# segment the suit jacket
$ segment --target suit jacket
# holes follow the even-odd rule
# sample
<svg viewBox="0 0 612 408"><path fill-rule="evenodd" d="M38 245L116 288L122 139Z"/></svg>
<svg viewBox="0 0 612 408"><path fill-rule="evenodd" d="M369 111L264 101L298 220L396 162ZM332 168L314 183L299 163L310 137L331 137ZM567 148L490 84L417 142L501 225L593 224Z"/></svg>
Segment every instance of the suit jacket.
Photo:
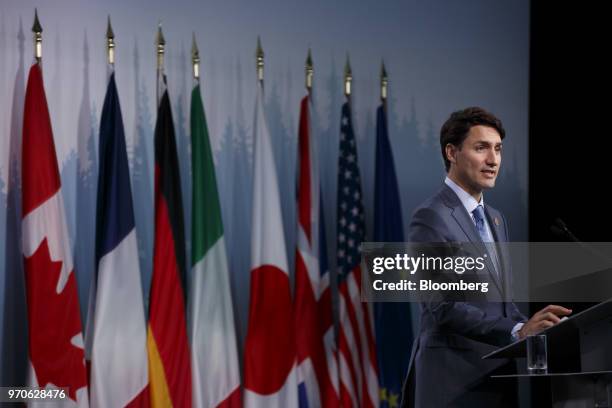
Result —
<svg viewBox="0 0 612 408"><path fill-rule="evenodd" d="M438 299L422 302L419 335L414 343L408 373L403 390L402 407L485 407L515 406L516 389L514 383L509 384L506 380L490 379L491 372L514 369L513 364L507 360L482 360L483 355L511 342L511 331L516 324L526 320L512 301L501 301L510 293L511 279L510 259L504 245L498 245L497 250L501 271L495 269L489 258L482 273L490 274L489 290L497 301L482 300L470 298L463 301ZM471 217L453 190L445 184L436 194L415 210L411 221L408 242L439 243L466 243L481 250L485 248ZM495 241L500 243L509 241L506 222L502 214L487 204L484 209Z"/></svg>

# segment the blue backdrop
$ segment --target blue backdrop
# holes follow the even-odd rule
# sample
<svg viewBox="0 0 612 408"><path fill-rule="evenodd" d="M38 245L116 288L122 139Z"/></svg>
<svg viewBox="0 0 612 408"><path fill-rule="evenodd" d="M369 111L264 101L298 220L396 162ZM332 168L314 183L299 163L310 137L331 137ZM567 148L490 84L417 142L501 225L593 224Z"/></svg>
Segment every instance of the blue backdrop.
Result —
<svg viewBox="0 0 612 408"><path fill-rule="evenodd" d="M124 118L135 205L144 295L148 297L151 268L152 235L153 131L155 116L155 33L161 18L167 45L166 68L177 134L185 208L188 248L190 235L189 97L192 86L190 63L191 35L195 31L202 61L202 90L215 157L228 247L238 335L242 346L246 332L248 311L252 129L256 80L254 55L257 35L261 36L265 54L266 107L275 150L289 260L293 264L295 240L295 172L299 102L304 93L304 62L308 47L312 48L315 70L315 107L313 127L320 140L323 192L330 255L334 253L336 176L343 66L349 52L354 78L354 119L364 194L368 238L373 231L374 152L380 64L383 57L390 75L389 133L396 163L405 228L413 208L441 185L444 173L438 145L439 127L452 111L471 105L480 105L501 116L507 130L502 169L497 188L486 197L508 217L512 240L527 240L527 183L529 0L405 1L331 1L230 0L222 2L186 0L83 1L59 0L44 2L11 0L0 3L0 237L0 385L22 383L26 372L26 321L20 242L20 147L26 72L33 60L31 25L36 5L43 28L43 71L60 167L83 316L85 321L88 291L93 269L98 123L106 85L105 38L107 13L111 15L116 39L116 76Z"/></svg>

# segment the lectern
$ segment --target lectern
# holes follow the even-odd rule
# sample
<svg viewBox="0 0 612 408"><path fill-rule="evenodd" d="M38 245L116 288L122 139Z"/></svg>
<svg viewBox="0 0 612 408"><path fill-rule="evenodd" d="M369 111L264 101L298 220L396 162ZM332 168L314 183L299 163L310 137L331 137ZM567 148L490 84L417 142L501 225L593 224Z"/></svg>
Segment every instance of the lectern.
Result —
<svg viewBox="0 0 612 408"><path fill-rule="evenodd" d="M531 381L536 386L536 378L549 377L551 388L551 399L553 408L568 408L605 407L612 408L612 299L609 299L560 322L560 323L541 332L547 336L548 350L548 374L528 374L525 365L517 364L518 373L510 375L493 375L492 378L501 378L516 377L524 381ZM507 358L516 358L526 357L526 341L521 340L494 351L484 356L483 359Z"/></svg>

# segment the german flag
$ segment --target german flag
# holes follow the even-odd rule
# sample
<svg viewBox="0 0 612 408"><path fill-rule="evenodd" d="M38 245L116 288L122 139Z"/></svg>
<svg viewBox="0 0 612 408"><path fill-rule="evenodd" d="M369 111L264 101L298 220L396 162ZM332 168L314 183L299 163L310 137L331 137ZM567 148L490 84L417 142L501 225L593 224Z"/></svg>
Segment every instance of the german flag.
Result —
<svg viewBox="0 0 612 408"><path fill-rule="evenodd" d="M148 332L148 347L151 397L152 407L191 407L192 386L185 312L186 277L183 209L177 153L173 121L168 92L164 89L159 105L155 131L155 230L153 264L153 274L151 283Z"/></svg>

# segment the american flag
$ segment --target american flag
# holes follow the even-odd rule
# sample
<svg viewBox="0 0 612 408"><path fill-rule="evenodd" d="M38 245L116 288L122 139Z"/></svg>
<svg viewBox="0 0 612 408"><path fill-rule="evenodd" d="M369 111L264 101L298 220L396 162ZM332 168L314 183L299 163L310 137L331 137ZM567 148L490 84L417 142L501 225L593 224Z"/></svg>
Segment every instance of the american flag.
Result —
<svg viewBox="0 0 612 408"><path fill-rule="evenodd" d="M339 164L337 199L337 255L339 302L339 369L341 402L343 407L375 407L379 406L376 353L371 311L368 303L362 303L360 298L361 284L361 270L360 266L361 256L360 246L365 236L365 225L360 176L357 160L357 152L351 117L350 105L347 101L342 108L340 135Z"/></svg>

